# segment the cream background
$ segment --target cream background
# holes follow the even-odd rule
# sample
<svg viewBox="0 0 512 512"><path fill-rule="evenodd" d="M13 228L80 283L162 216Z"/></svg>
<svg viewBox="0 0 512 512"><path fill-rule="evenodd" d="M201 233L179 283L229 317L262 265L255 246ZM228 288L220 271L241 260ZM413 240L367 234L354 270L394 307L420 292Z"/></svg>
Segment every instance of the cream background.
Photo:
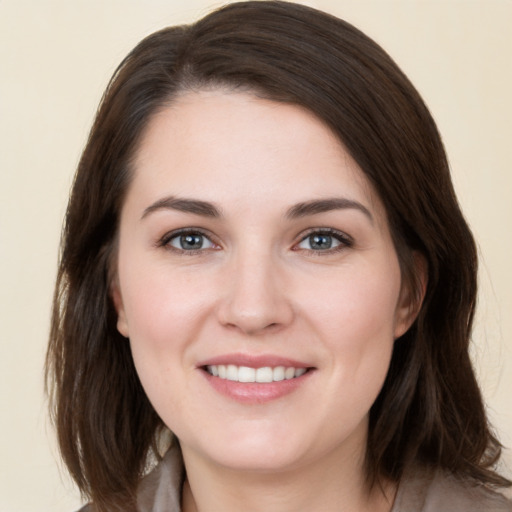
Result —
<svg viewBox="0 0 512 512"><path fill-rule="evenodd" d="M222 3L209 0L0 0L0 461L0 512L71 511L79 506L79 497L63 471L59 473L55 448L42 393L42 369L61 223L73 174L103 88L117 64L142 37L166 25L191 21ZM492 418L505 444L512 447L512 273L509 262L512 251L512 98L512 1L506 0L319 0L304 3L332 12L361 28L386 48L422 93L444 136L460 200L479 243L482 258L481 291L474 351L475 359Z"/></svg>

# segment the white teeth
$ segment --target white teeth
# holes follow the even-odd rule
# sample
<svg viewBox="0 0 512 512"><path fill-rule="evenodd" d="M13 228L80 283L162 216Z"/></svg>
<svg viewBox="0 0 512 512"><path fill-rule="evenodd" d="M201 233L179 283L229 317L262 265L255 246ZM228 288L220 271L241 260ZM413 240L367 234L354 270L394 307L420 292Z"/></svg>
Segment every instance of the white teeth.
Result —
<svg viewBox="0 0 512 512"><path fill-rule="evenodd" d="M295 368L291 367L287 367L285 371L285 379L289 380L290 379L294 378L295 374Z"/></svg>
<svg viewBox="0 0 512 512"><path fill-rule="evenodd" d="M273 380L273 373L272 368L268 367L264 367L262 368L258 368L256 371L256 382L262 383L266 383L274 381Z"/></svg>
<svg viewBox="0 0 512 512"><path fill-rule="evenodd" d="M234 365L228 365L226 371L226 376L227 380L238 381L238 369L239 368Z"/></svg>
<svg viewBox="0 0 512 512"><path fill-rule="evenodd" d="M305 373L306 371L306 369L304 368L299 368L295 370L295 377L299 377Z"/></svg>
<svg viewBox="0 0 512 512"><path fill-rule="evenodd" d="M256 380L256 369L247 367L239 367L238 374L238 381L241 382L255 382Z"/></svg>
<svg viewBox="0 0 512 512"><path fill-rule="evenodd" d="M205 369L213 376L232 381L236 381L244 383L267 383L291 379L302 376L308 370L305 368L299 368L279 366L274 368L270 367L253 368L249 367L232 365L210 365Z"/></svg>
<svg viewBox="0 0 512 512"><path fill-rule="evenodd" d="M276 381L280 381L285 379L285 367L281 366L280 366L273 369L273 380Z"/></svg>

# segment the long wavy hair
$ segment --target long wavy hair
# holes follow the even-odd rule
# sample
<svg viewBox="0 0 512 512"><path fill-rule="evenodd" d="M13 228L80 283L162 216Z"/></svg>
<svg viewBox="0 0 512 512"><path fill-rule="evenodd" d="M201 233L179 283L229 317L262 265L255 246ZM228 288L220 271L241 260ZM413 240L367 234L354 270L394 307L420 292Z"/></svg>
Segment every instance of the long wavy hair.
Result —
<svg viewBox="0 0 512 512"><path fill-rule="evenodd" d="M128 345L116 330L116 313L109 293L115 257L120 211L133 173L132 162L145 127L154 115L182 91L221 87L251 91L268 99L304 106L330 127L347 149L376 190L385 207L404 279L420 297L413 253L421 253L428 268L428 287L417 319L409 331L396 341L387 380L370 412L366 467L370 485L385 477L398 482L407 465L416 464L445 469L457 475L493 485L510 484L492 469L500 454L500 445L490 429L468 353L477 289L477 258L473 237L461 213L451 181L445 150L433 119L414 87L382 48L350 24L312 8L281 1L250 1L231 4L210 14L193 25L166 28L145 38L122 62L108 85L78 167L65 219L46 367L47 387L63 459L84 496L100 511L136 510L136 488L152 454L158 456L158 441L165 428L141 387Z"/></svg>

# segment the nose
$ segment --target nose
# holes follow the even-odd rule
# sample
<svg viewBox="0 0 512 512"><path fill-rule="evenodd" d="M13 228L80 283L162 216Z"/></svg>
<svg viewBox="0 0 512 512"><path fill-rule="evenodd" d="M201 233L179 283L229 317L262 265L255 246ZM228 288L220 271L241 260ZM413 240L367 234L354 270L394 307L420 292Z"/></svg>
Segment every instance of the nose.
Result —
<svg viewBox="0 0 512 512"><path fill-rule="evenodd" d="M239 255L226 271L227 277L223 287L225 292L218 310L218 318L222 325L241 331L246 334L255 335L278 331L291 323L294 315L293 308L288 295L284 275L284 271L277 262L273 261L270 255L252 254L247 256Z"/></svg>

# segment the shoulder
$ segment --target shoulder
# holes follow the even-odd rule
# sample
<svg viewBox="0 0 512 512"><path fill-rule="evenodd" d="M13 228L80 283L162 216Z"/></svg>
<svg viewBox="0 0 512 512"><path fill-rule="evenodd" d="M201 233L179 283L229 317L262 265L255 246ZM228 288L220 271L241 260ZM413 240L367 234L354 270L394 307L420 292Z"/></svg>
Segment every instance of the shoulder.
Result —
<svg viewBox="0 0 512 512"><path fill-rule="evenodd" d="M462 480L444 472L420 472L416 471L406 476L400 486L395 505L392 512L512 512L512 502L508 500L502 495L489 489L485 486Z"/></svg>
<svg viewBox="0 0 512 512"><path fill-rule="evenodd" d="M180 512L181 491L184 475L184 469L179 445L176 441L168 451L160 462L140 483L137 494L137 499L140 512L154 512L158 511L175 512Z"/></svg>
<svg viewBox="0 0 512 512"><path fill-rule="evenodd" d="M137 492L137 504L140 512L156 512L160 511L171 512L180 512L181 490L184 472L180 449L177 443L174 443L157 466L141 480ZM76 512L94 512L93 506L89 503Z"/></svg>
<svg viewBox="0 0 512 512"><path fill-rule="evenodd" d="M454 512L512 512L512 503L506 499L503 495L496 493L482 485L473 484L469 482L464 482L452 476L442 473L438 473L433 480L426 497L426 501L425 512L439 512L445 509Z"/></svg>

